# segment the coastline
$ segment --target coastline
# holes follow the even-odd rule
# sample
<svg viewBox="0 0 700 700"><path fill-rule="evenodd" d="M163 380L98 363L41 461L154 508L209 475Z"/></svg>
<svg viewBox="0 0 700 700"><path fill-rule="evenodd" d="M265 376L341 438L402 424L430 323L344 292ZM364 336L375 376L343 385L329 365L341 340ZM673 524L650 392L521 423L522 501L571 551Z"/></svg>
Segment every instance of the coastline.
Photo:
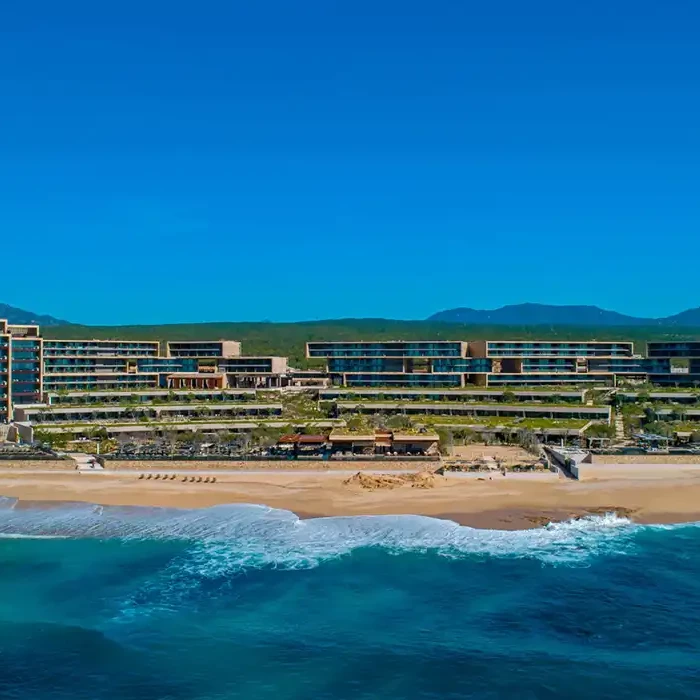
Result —
<svg viewBox="0 0 700 700"><path fill-rule="evenodd" d="M130 506L193 509L229 504L258 504L294 512L301 518L370 515L421 515L452 520L471 527L508 530L533 528L578 517L614 512L643 524L700 522L700 476L695 472L677 472L664 476L640 474L577 482L546 474L477 475L436 476L428 488L416 488L410 483L388 488L365 488L348 479L353 472L347 469L342 471L312 472L268 472L261 470L218 473L216 483L182 482L183 474L171 480L140 479L136 473L112 472L5 472L0 474L0 496L18 499L17 508L45 507L74 502L91 503L106 506Z"/></svg>

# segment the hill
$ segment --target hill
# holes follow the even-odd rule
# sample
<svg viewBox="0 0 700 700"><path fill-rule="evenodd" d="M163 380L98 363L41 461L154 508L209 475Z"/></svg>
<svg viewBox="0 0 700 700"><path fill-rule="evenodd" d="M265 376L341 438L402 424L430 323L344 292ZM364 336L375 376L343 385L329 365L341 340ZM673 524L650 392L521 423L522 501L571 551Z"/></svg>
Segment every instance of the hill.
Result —
<svg viewBox="0 0 700 700"><path fill-rule="evenodd" d="M666 328L655 326L595 326L581 327L569 325L533 326L511 326L492 324L470 325L432 321L401 321L381 319L343 319L309 322L285 323L213 323L148 326L124 326L102 327L72 325L47 327L43 332L45 338L109 338L170 340L179 339L233 339L241 341L245 355L280 355L289 357L292 365L297 367L322 366L322 362L305 360L305 342L315 340L428 340L432 339L455 340L499 339L588 340L631 340L637 344L637 352L645 352L644 343L649 340L681 340L700 339L700 329Z"/></svg>
<svg viewBox="0 0 700 700"><path fill-rule="evenodd" d="M563 306L526 303L506 306L492 310L478 310L470 308L457 308L439 312L429 317L427 321L483 325L506 325L539 326L544 325L559 326L614 327L700 327L700 308L691 309L672 316L661 318L642 318L630 316L588 305L575 306L571 305Z"/></svg>
<svg viewBox="0 0 700 700"><path fill-rule="evenodd" d="M37 314L33 312L21 309L0 303L0 318L8 320L11 324L26 325L34 325L49 326L64 325L69 322L47 315Z"/></svg>

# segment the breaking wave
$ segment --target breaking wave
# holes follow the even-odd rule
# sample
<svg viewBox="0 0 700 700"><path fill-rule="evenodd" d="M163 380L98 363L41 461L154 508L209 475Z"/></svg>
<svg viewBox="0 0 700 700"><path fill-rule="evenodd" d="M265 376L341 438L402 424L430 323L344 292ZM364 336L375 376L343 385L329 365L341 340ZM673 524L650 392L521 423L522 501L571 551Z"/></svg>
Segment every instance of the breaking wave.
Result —
<svg viewBox="0 0 700 700"><path fill-rule="evenodd" d="M657 527L638 525L613 513L550 524L541 528L516 531L487 530L462 526L452 521L413 515L327 517L301 520L292 512L256 505L226 505L194 510L130 507L109 507L87 504L69 504L46 508L15 508L15 499L2 498L0 502L0 537L41 537L161 540L185 540L193 543L190 564L204 574L217 575L223 571L255 567L309 568L327 560L347 555L360 548L380 548L395 554L406 552L432 552L445 557L483 556L537 559L550 564L583 564L592 556L611 554L623 555L634 552L636 534Z"/></svg>

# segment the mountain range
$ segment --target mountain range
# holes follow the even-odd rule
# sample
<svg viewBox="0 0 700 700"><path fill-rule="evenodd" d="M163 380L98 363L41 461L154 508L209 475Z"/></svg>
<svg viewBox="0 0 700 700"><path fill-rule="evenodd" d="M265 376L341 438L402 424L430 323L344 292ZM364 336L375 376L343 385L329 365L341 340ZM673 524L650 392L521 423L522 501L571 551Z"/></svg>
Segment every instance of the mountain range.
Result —
<svg viewBox="0 0 700 700"><path fill-rule="evenodd" d="M646 318L627 315L590 305L552 305L526 303L506 306L491 310L481 310L465 307L443 310L424 320L433 323L459 324L481 326L507 326L530 327L544 326L559 327L647 327L670 328L700 328L700 307L687 310L671 316L659 318ZM55 326L74 325L69 322L52 316L28 311L0 303L0 318L5 318L12 324L36 324L46 327Z"/></svg>
<svg viewBox="0 0 700 700"><path fill-rule="evenodd" d="M700 327L700 307L687 310L671 316L659 318L646 318L631 316L589 305L563 305L565 306L525 303L514 305L509 305L493 310L479 310L465 307L445 310L432 315L427 320L433 322L457 323L471 325L550 326L622 327L628 326L691 327Z"/></svg>
<svg viewBox="0 0 700 700"><path fill-rule="evenodd" d="M8 305L0 303L0 318L8 320L10 324L27 325L53 326L69 324L69 322L47 315L38 314Z"/></svg>

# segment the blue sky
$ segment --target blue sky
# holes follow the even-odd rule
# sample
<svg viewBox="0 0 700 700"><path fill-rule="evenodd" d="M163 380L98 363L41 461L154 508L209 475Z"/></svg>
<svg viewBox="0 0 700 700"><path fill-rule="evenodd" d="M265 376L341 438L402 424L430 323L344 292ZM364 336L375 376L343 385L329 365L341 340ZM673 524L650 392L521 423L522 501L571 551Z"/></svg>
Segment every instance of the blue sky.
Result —
<svg viewBox="0 0 700 700"><path fill-rule="evenodd" d="M295 320L358 316L420 318L449 307L493 308L510 302L590 303L638 315L663 315L700 305L697 282L700 253L700 5L695 2L433 1L167 2L144 0L115 3L30 1L4 4L0 11L0 165L1 302L85 323L147 323L228 320Z"/></svg>

